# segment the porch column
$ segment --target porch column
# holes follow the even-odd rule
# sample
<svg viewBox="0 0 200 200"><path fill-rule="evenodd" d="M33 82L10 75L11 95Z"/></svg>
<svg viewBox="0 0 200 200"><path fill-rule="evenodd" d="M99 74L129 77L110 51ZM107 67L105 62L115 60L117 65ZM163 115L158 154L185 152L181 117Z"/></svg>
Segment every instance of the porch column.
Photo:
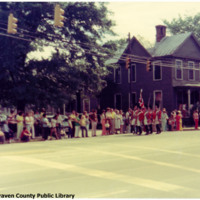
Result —
<svg viewBox="0 0 200 200"><path fill-rule="evenodd" d="M188 94L188 113L190 116L190 112L191 98L191 92L189 88L187 92Z"/></svg>

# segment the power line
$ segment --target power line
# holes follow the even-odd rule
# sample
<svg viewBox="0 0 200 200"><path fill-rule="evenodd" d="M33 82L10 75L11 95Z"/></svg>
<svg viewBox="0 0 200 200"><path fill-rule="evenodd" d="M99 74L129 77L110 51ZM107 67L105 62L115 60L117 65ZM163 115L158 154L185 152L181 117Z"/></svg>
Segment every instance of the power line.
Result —
<svg viewBox="0 0 200 200"><path fill-rule="evenodd" d="M17 28L23 32L31 33L32 34L36 34L37 36L33 36L29 34L19 33L16 33L20 36L16 36L8 34L0 33L0 35L10 37L12 38L30 42L34 42L34 40L31 40L23 37L24 36L29 37L35 39L42 39L38 37L41 33L42 36L48 37L52 37L52 39L56 39L60 40L65 43L73 45L73 42L70 42L70 41L59 37L55 35L43 33L39 32L39 33L29 31L24 29L19 28ZM115 55L111 57L119 60L117 61L126 61L126 56L130 57L132 63L133 62L134 62L142 64L146 64L147 60L151 59L151 57L140 56L126 53L124 53L120 55L120 59L117 55ZM81 45L81 49L76 49L75 47L71 46L70 49L71 51L80 52L81 50L85 52L86 54L90 54L94 56L101 57L105 57L105 55L101 55L97 53L93 52L87 48L92 48L90 47L96 48L96 46L86 43L79 42L75 41L76 43L74 44L78 44ZM167 67L179 69L181 70L184 69L199 71L200 70L199 66L197 70L197 68L184 67L178 68L175 63L174 65L172 62L160 60L162 68L163 67ZM53 45L52 43L50 44L47 45L57 48L58 46ZM7 26L7 24L3 23L0 20L0 24ZM2 30L6 31L8 30L4 28L0 28ZM156 64L153 60L153 65L157 65ZM101 48L99 49L103 50L105 49ZM106 51L102 53L107 53ZM48 39L46 38L41 38L44 39ZM160 61L155 61L155 62L159 62ZM21 34L23 34L23 36L21 36Z"/></svg>

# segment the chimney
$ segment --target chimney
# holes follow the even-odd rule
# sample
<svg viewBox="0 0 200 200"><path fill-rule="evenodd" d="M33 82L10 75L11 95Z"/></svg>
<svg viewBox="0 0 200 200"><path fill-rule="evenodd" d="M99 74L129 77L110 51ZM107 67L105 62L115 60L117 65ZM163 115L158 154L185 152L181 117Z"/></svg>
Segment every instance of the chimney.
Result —
<svg viewBox="0 0 200 200"><path fill-rule="evenodd" d="M157 25L156 28L156 42L160 42L162 39L163 38L166 36L166 26L162 25Z"/></svg>

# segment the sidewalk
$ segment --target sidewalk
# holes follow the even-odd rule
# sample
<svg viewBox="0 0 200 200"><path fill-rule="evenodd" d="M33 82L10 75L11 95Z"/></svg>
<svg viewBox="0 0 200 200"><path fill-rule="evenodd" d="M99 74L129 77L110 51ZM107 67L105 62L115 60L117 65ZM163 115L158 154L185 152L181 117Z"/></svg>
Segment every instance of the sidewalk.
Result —
<svg viewBox="0 0 200 200"><path fill-rule="evenodd" d="M33 142L44 141L42 137L43 136L37 136L33 139L29 139L31 140L28 142ZM16 139L14 139L10 142L12 143L10 143L7 141L6 140L4 144L20 143L28 143L26 142L21 142L23 141ZM97 130L96 133L96 137L101 136L102 130ZM91 130L90 128L88 135L88 137L92 137L91 134ZM54 138L53 136L52 139L49 138L51 137L48 137L48 140L56 140L55 136ZM64 139L68 139L68 138L67 136L63 136L61 139L61 140ZM81 133L80 131L79 133L79 137L82 138ZM74 139L80 139L78 138L71 138Z"/></svg>
<svg viewBox="0 0 200 200"><path fill-rule="evenodd" d="M36 136L35 138L30 140L29 142L33 142L44 141L42 137L43 136ZM200 129L196 130L193 128L195 127L184 127L183 130L184 131L200 131ZM13 141L12 139L11 145L13 143L25 143L27 142L23 142L20 140L14 139ZM96 131L96 137L103 136L101 135L102 133L102 129L101 131L100 129ZM88 137L92 137L91 134L91 130L90 128L88 135ZM71 138L74 139L78 139L82 138L81 133L80 131L79 136L81 138ZM69 139L67 138L69 137L65 136L60 140L65 139ZM5 144L10 144L10 143L7 142L9 141L5 141L4 145ZM52 137L52 140L56 140L56 138L54 137ZM50 138L47 139L50 140ZM176 131L175 129L174 132ZM125 133L128 134L130 133Z"/></svg>

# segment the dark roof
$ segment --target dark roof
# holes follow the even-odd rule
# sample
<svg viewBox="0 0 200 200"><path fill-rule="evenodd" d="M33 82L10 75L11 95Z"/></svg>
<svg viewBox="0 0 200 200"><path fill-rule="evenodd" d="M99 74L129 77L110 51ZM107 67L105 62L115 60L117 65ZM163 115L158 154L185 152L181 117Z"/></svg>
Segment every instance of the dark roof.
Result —
<svg viewBox="0 0 200 200"><path fill-rule="evenodd" d="M154 48L148 50L150 54L154 57L158 57L165 56L173 55L179 48L192 34L193 33L189 32L187 33L179 34L171 36L164 37L161 41L156 43Z"/></svg>
<svg viewBox="0 0 200 200"><path fill-rule="evenodd" d="M142 49L145 54L146 52L147 57L151 57L151 56L147 50L148 49L145 49L141 43L136 39L137 38L133 36L131 40L130 41L129 43L128 41L115 53L114 57L113 57L109 59L104 63L107 65L114 64L118 63L118 62L121 58L122 60L126 59L124 57L129 54L131 57L131 55L134 56L130 51L130 48L133 43L133 42L137 42L140 46ZM138 56L140 55L135 55Z"/></svg>
<svg viewBox="0 0 200 200"><path fill-rule="evenodd" d="M120 58L126 49L128 45L128 42L126 43L119 49L117 50L119 51L116 51L114 56L106 61L105 64L106 65L114 64L117 63Z"/></svg>

